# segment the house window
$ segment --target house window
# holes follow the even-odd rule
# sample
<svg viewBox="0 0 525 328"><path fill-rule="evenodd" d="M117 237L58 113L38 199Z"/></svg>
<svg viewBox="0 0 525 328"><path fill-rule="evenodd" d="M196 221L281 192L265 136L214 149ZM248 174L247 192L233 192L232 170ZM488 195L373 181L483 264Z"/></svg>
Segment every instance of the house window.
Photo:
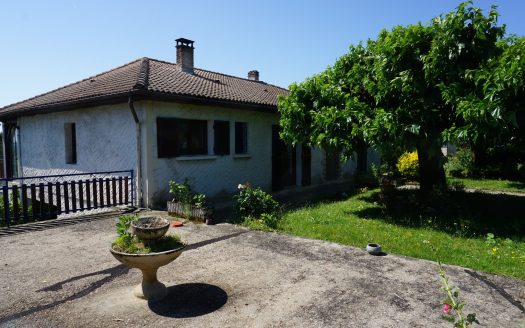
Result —
<svg viewBox="0 0 525 328"><path fill-rule="evenodd" d="M220 121L216 120L214 123L214 151L215 155L230 155L230 121Z"/></svg>
<svg viewBox="0 0 525 328"><path fill-rule="evenodd" d="M235 122L235 153L238 154L246 154L248 151L247 143L248 143L247 127L247 123L245 122Z"/></svg>
<svg viewBox="0 0 525 328"><path fill-rule="evenodd" d="M159 158L167 158L184 155L207 155L207 120L196 120L172 118L157 118L157 145Z"/></svg>
<svg viewBox="0 0 525 328"><path fill-rule="evenodd" d="M76 136L75 123L64 123L65 149L65 158L66 164L77 164Z"/></svg>

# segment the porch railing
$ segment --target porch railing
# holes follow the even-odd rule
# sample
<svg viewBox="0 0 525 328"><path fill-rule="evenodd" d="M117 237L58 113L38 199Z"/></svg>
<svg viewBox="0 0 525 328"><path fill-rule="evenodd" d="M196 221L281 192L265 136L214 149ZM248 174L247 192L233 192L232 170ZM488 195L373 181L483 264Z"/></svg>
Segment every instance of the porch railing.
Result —
<svg viewBox="0 0 525 328"><path fill-rule="evenodd" d="M122 205L134 205L133 170L126 171L114 171L25 177L5 179L0 179L1 192L0 197L0 216L6 226L38 220L55 218L59 215Z"/></svg>

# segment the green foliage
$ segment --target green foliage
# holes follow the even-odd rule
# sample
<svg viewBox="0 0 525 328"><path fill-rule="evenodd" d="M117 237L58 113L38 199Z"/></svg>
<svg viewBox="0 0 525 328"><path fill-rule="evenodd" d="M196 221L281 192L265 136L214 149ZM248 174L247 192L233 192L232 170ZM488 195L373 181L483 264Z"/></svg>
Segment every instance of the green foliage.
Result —
<svg viewBox="0 0 525 328"><path fill-rule="evenodd" d="M14 222L14 217L15 211L12 197L10 197L9 200L9 214L11 223L9 224L13 224L26 223L24 222ZM0 226L1 226L5 225L4 210L4 202L3 195L0 195ZM19 201L18 214L22 221L23 219L23 210L21 204L22 204L21 197L20 195L19 197ZM27 208L28 215L30 218L33 214L33 212L31 204L28 204L28 210Z"/></svg>
<svg viewBox="0 0 525 328"><path fill-rule="evenodd" d="M116 230L119 237L124 237L122 238L131 237L132 234L130 230L131 226L131 224L137 220L139 218L135 215L123 215L119 217L119 221L116 225Z"/></svg>
<svg viewBox="0 0 525 328"><path fill-rule="evenodd" d="M255 219L260 219L264 222L271 224L275 221L279 214L279 203L274 200L272 196L264 191L260 188L253 188L248 184L243 185L239 185L239 193L234 196L234 208L237 218L242 221L250 218Z"/></svg>
<svg viewBox="0 0 525 328"><path fill-rule="evenodd" d="M517 163L516 166L516 170L518 174L518 176L521 181L525 181L525 163Z"/></svg>
<svg viewBox="0 0 525 328"><path fill-rule="evenodd" d="M261 215L261 220L263 224L272 229L277 229L279 223L281 219L281 216L276 214L272 214L264 213L262 214Z"/></svg>
<svg viewBox="0 0 525 328"><path fill-rule="evenodd" d="M525 183L523 182L505 180L483 179L452 178L448 178L450 184L458 183L461 184L465 187L476 189L481 189L501 191L512 192L525 192Z"/></svg>
<svg viewBox="0 0 525 328"><path fill-rule="evenodd" d="M475 323L479 324L475 313L469 313L466 317L463 313L463 309L466 303L462 302L459 297L460 291L457 287L451 286L444 267L439 256L438 250L427 240L424 240L423 243L428 245L434 254L435 254L438 265L438 270L443 289L446 293L446 298L442 301L443 305L444 319L454 324L454 327L463 328L469 328Z"/></svg>
<svg viewBox="0 0 525 328"><path fill-rule="evenodd" d="M206 205L206 195L202 194L197 194L192 191L187 179L182 183L178 183L173 180L169 181L169 191L173 196L173 202L179 202L185 205L189 208L191 204L192 205L203 209Z"/></svg>
<svg viewBox="0 0 525 328"><path fill-rule="evenodd" d="M202 194L194 194L192 197L192 204L197 207L200 208L204 208L206 205L206 195Z"/></svg>
<svg viewBox="0 0 525 328"><path fill-rule="evenodd" d="M178 183L174 181L173 180L169 181L169 191L171 195L172 193L173 198L173 202L178 202L187 204L191 203L192 198L191 193L191 189L187 179L182 183Z"/></svg>
<svg viewBox="0 0 525 328"><path fill-rule="evenodd" d="M145 254L158 252L162 252L175 249L184 246L184 243L182 243L178 235L173 235L163 236L162 238L145 243L139 240L135 236L129 235L123 235L117 237L112 244L112 248L116 251L124 253L137 254Z"/></svg>
<svg viewBox="0 0 525 328"><path fill-rule="evenodd" d="M137 220L138 220L138 216L134 215L121 215L116 226L117 237L112 243L112 248L119 252L135 254L145 254L153 252L161 252L177 248L184 245L181 241L179 235L171 235L165 236L157 240L153 240L146 242L141 241L131 232L131 224Z"/></svg>
<svg viewBox="0 0 525 328"><path fill-rule="evenodd" d="M474 163L472 153L469 149L464 148L460 148L456 153L448 157L448 161L445 165L445 169L448 176L455 177L471 177L473 174Z"/></svg>
<svg viewBox="0 0 525 328"><path fill-rule="evenodd" d="M401 176L405 178L416 178L418 175L419 166L418 161L418 157L417 150L413 152L406 152L402 155L399 158L396 166Z"/></svg>
<svg viewBox="0 0 525 328"><path fill-rule="evenodd" d="M333 66L301 83L291 85L289 95L280 99L278 108L281 114L282 138L291 143L303 142L310 145L339 147L351 155L360 141L374 145L390 163L403 151L417 149L420 157L420 179L422 191L445 186L444 163L440 148L444 143L461 141L495 143L503 137L517 136L525 125L525 41L521 38L504 39L505 28L497 23L498 12L493 7L486 15L470 2L464 2L451 12L432 19L429 23L396 27L381 32L375 40L349 48L349 52L336 61ZM504 131L512 123L515 128Z"/></svg>
<svg viewBox="0 0 525 328"><path fill-rule="evenodd" d="M519 247L519 243L509 238L501 238L497 237L492 233L487 233L486 236L487 253L491 255L495 263L499 262L505 258L515 259L525 261L525 251Z"/></svg>
<svg viewBox="0 0 525 328"><path fill-rule="evenodd" d="M373 99L362 85L364 77L369 72L366 64L371 58L365 46L359 45L350 47L350 51L325 71L311 77L300 83L290 85L290 92L288 96L279 98L280 123L282 130L281 136L286 142L293 143L301 142L313 146L343 149L348 156L352 157L354 153L363 142L364 137L359 125L355 123L363 116L372 111Z"/></svg>

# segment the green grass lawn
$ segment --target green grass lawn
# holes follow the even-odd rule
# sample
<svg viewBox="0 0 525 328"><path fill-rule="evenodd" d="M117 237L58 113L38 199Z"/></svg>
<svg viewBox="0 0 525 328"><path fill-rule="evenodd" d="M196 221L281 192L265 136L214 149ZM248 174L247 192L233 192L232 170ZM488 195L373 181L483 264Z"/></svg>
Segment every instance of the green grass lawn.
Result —
<svg viewBox="0 0 525 328"><path fill-rule="evenodd" d="M456 192L427 199L419 199L416 191L399 191L388 210L380 204L378 189L351 196L345 200L317 204L286 213L280 223L279 228L283 232L304 237L331 241L363 248L371 241L381 244L385 252L432 260L436 259L435 255L423 241L428 239L438 250L438 254L444 263L458 265L483 271L512 276L525 280L525 243L522 238L525 227L525 199L516 196L477 194ZM487 240L487 233L493 233L496 238Z"/></svg>
<svg viewBox="0 0 525 328"><path fill-rule="evenodd" d="M518 192L525 192L525 183L521 182L505 180L478 179L462 178L448 178L448 184L459 183L464 184L466 188L484 189L501 191Z"/></svg>

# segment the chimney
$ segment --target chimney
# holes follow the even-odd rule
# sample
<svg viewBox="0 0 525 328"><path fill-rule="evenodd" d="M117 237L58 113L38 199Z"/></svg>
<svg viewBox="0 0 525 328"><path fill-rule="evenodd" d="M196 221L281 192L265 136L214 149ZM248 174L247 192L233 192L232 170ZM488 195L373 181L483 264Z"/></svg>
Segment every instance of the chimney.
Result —
<svg viewBox="0 0 525 328"><path fill-rule="evenodd" d="M248 72L248 79L251 80L255 81L259 81L259 72L257 70L253 70Z"/></svg>
<svg viewBox="0 0 525 328"><path fill-rule="evenodd" d="M188 39L182 38L174 40L176 41L177 57L176 63L180 68L184 72L188 73L193 74L194 64L194 49L193 45L194 41Z"/></svg>

